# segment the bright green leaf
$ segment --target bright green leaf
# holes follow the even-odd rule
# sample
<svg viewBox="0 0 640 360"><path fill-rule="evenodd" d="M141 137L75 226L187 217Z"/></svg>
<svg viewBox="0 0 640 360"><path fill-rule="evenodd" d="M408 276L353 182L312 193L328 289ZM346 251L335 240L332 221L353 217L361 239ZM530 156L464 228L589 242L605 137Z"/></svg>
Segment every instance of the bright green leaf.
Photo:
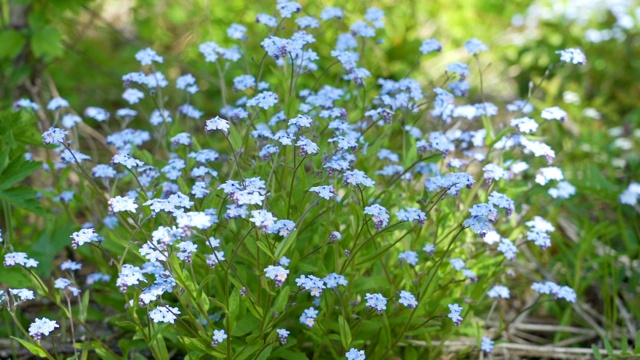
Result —
<svg viewBox="0 0 640 360"><path fill-rule="evenodd" d="M26 340L25 340L15 337L11 337L19 342L28 350L34 355L45 358L47 356L46 352L34 344Z"/></svg>

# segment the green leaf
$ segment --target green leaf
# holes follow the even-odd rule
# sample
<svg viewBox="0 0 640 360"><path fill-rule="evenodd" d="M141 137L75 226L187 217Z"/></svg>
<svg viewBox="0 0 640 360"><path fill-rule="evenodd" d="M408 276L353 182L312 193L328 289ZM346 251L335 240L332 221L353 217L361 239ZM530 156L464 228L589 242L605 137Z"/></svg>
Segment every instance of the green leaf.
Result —
<svg viewBox="0 0 640 360"><path fill-rule="evenodd" d="M602 356L596 344L592 344L592 349L594 353L594 355L597 360L602 360L603 357Z"/></svg>
<svg viewBox="0 0 640 360"><path fill-rule="evenodd" d="M82 297L82 311L80 314L80 318L82 322L86 321L86 316L87 314L90 297L90 290L86 290Z"/></svg>
<svg viewBox="0 0 640 360"><path fill-rule="evenodd" d="M274 356L276 353L279 358L290 360L307 360L309 359L304 353L294 352L287 350L280 350L283 348L281 348L274 352Z"/></svg>
<svg viewBox="0 0 640 360"><path fill-rule="evenodd" d="M348 348L351 343L352 338L349 326L342 315L338 317L340 329L340 337L342 344L344 348Z"/></svg>
<svg viewBox="0 0 640 360"><path fill-rule="evenodd" d="M259 356L255 359L258 360L264 360L268 359L268 358L271 353L273 346L273 344L271 344L259 353Z"/></svg>
<svg viewBox="0 0 640 360"><path fill-rule="evenodd" d="M8 202L15 206L25 209L34 213L41 216L45 216L45 213L39 202L36 198L37 193L34 189L23 186L18 186L8 189L0 190L0 199Z"/></svg>
<svg viewBox="0 0 640 360"><path fill-rule="evenodd" d="M628 341L626 332L623 332L622 337L622 338L620 341L621 347L620 349L623 354L628 352Z"/></svg>
<svg viewBox="0 0 640 360"><path fill-rule="evenodd" d="M239 293L235 288L231 295L229 301L229 315L233 318L237 317L237 316L239 312Z"/></svg>
<svg viewBox="0 0 640 360"><path fill-rule="evenodd" d="M260 324L259 320L253 317L242 317L233 327L230 334L233 336L243 336L249 334L253 330L259 330L259 326Z"/></svg>
<svg viewBox="0 0 640 360"><path fill-rule="evenodd" d="M160 357L155 360L169 360L169 356L167 348L163 337L161 336L157 336L156 340L150 344L150 347L156 350L156 354Z"/></svg>
<svg viewBox="0 0 640 360"><path fill-rule="evenodd" d="M21 268L17 267L12 267L8 268L4 267L0 267L0 277L2 284L6 285L12 288L26 288L32 286L31 278L27 277Z"/></svg>
<svg viewBox="0 0 640 360"><path fill-rule="evenodd" d="M247 345L245 350L239 355L236 357L233 358L237 360L242 360L247 358L254 353L260 349L263 345L262 341L258 341L257 343L251 345Z"/></svg>
<svg viewBox="0 0 640 360"><path fill-rule="evenodd" d="M493 144L493 143L496 138L494 132L493 125L492 127L491 121L488 116L483 116L482 119L483 127L486 131L486 135L485 142L488 144Z"/></svg>
<svg viewBox="0 0 640 360"><path fill-rule="evenodd" d="M66 246L71 245L71 240L70 236L75 229L75 225L65 217L61 216L48 220L46 228L37 241L32 244L29 253L32 254L33 258L39 261L40 263L37 269L37 273L42 276L46 277L50 276L53 260L53 255L56 254Z"/></svg>
<svg viewBox="0 0 640 360"><path fill-rule="evenodd" d="M47 357L47 356L46 352L34 344L28 341L15 337L11 337L16 340L22 344L26 349L30 351L33 355L41 357Z"/></svg>
<svg viewBox="0 0 640 360"><path fill-rule="evenodd" d="M0 42L3 46L0 46L0 59L10 59L16 57L22 50L26 42L26 38L18 31L9 29L10 30L3 30L0 34Z"/></svg>
<svg viewBox="0 0 640 360"><path fill-rule="evenodd" d="M64 52L62 45L62 40L61 33L55 28L47 26L48 27L43 27L33 34L31 41L31 45L32 51L35 57L41 57L48 60L62 56Z"/></svg>
<svg viewBox="0 0 640 360"><path fill-rule="evenodd" d="M0 173L0 190L6 189L21 181L38 170L42 167L42 163L40 162L29 161L25 159L23 155L21 154L9 162L9 163Z"/></svg>
<svg viewBox="0 0 640 360"><path fill-rule="evenodd" d="M62 47L62 34L56 29L50 26L46 26L40 29L31 37L31 50L34 56L43 58L49 60L62 56L64 50Z"/></svg>
<svg viewBox="0 0 640 360"><path fill-rule="evenodd" d="M279 313L283 311L289 296L290 292L291 291L289 286L284 286L280 291L276 299L273 308L272 306L272 311L276 311Z"/></svg>
<svg viewBox="0 0 640 360"><path fill-rule="evenodd" d="M262 241L257 241L256 244L260 249L272 259L275 260L274 256L270 249L268 248L267 244Z"/></svg>
<svg viewBox="0 0 640 360"><path fill-rule="evenodd" d="M8 148L4 148L4 150L0 151L0 171L6 167L8 163L9 159L9 150L11 150L7 147Z"/></svg>
<svg viewBox="0 0 640 360"><path fill-rule="evenodd" d="M613 348L611 344L607 339L603 339L606 351L607 351L607 353L610 357L614 356L614 353Z"/></svg>

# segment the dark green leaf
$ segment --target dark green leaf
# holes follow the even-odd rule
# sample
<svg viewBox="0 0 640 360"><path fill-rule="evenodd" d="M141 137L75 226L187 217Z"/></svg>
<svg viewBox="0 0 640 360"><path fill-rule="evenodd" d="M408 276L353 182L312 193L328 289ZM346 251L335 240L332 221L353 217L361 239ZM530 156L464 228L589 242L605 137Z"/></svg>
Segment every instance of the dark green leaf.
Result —
<svg viewBox="0 0 640 360"><path fill-rule="evenodd" d="M39 29L32 37L31 42L31 47L35 57L41 57L47 60L59 57L63 54L63 51L61 34L57 29L50 27L44 27Z"/></svg>
<svg viewBox="0 0 640 360"><path fill-rule="evenodd" d="M0 34L0 44L3 44L0 47L0 58L6 58L10 59L16 57L22 50L26 42L25 38L19 31L8 29L10 30L3 30Z"/></svg>
<svg viewBox="0 0 640 360"><path fill-rule="evenodd" d="M27 161L22 154L21 154L9 162L5 169L0 171L0 190L6 189L21 181L41 168L42 164L41 162Z"/></svg>
<svg viewBox="0 0 640 360"><path fill-rule="evenodd" d="M33 189L22 186L19 186L4 190L0 190L0 200L4 200L10 203L15 206L20 207L39 215L44 216L44 211L36 199L37 192Z"/></svg>

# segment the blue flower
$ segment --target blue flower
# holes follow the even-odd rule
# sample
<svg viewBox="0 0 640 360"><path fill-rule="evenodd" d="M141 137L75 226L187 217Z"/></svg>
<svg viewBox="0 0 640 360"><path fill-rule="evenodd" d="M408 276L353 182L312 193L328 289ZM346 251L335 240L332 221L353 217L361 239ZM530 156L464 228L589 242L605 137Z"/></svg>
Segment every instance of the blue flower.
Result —
<svg viewBox="0 0 640 360"><path fill-rule="evenodd" d="M320 18L324 21L326 21L333 18L336 18L340 19L344 17L344 14L341 8L337 7L326 7L321 11Z"/></svg>
<svg viewBox="0 0 640 360"><path fill-rule="evenodd" d="M387 309L386 308L387 299L379 293L369 294L371 293L366 293L365 298L367 301L366 305L367 307L375 309L378 313L378 314L382 314L382 312Z"/></svg>
<svg viewBox="0 0 640 360"><path fill-rule="evenodd" d="M285 329L281 328L280 328L276 330L276 331L279 337L279 339L282 345L285 345L287 342L287 337L289 336L290 332Z"/></svg>
<svg viewBox="0 0 640 360"><path fill-rule="evenodd" d="M488 47L481 41L475 38L468 40L464 45L465 48L469 54L476 54L480 52L487 51Z"/></svg>
<svg viewBox="0 0 640 360"><path fill-rule="evenodd" d="M458 74L463 79L469 76L470 75L467 64L459 63L460 62L455 62L448 65L447 64L446 70L453 73Z"/></svg>
<svg viewBox="0 0 640 360"><path fill-rule="evenodd" d="M481 350L488 354L489 354L492 352L494 345L494 341L487 337L482 337L481 348Z"/></svg>
<svg viewBox="0 0 640 360"><path fill-rule="evenodd" d="M400 295L399 303L407 307L412 309L416 307L418 303L415 298L414 295L407 291L403 290L399 292L399 297Z"/></svg>
<svg viewBox="0 0 640 360"><path fill-rule="evenodd" d="M357 170L349 171L344 173L344 185L362 185L366 187L372 187L375 185L375 181L371 180L363 171Z"/></svg>
<svg viewBox="0 0 640 360"><path fill-rule="evenodd" d="M263 24L269 27L273 27L277 26L278 23L276 18L270 15L262 13L259 13L256 17L256 22L262 24Z"/></svg>
<svg viewBox="0 0 640 360"><path fill-rule="evenodd" d="M43 138L43 143L47 145L52 144L63 144L65 140L65 138L68 133L68 131L61 129L53 127L50 128L50 129L46 131L42 134Z"/></svg>
<svg viewBox="0 0 640 360"><path fill-rule="evenodd" d="M489 290L487 294L490 298L494 298L498 297L504 299L509 299L510 297L510 292L508 288L504 286L500 285L496 285L496 286Z"/></svg>
<svg viewBox="0 0 640 360"><path fill-rule="evenodd" d="M314 325L318 314L318 312L315 308L311 307L306 309L305 309L303 313L300 317L299 319L300 323L307 325L310 329Z"/></svg>
<svg viewBox="0 0 640 360"><path fill-rule="evenodd" d="M163 58L156 53L155 51L150 48L145 48L147 49L140 50L136 53L135 57L143 66L150 65L154 62L162 63L163 62Z"/></svg>
<svg viewBox="0 0 640 360"><path fill-rule="evenodd" d="M555 106L548 108L544 109L541 113L541 117L544 119L549 120L557 120L562 121L566 120L567 116L567 112L560 108L560 107Z"/></svg>
<svg viewBox="0 0 640 360"><path fill-rule="evenodd" d="M442 51L442 45L437 40L433 39L428 39L423 41L419 49L420 52L424 55L436 51Z"/></svg>
<svg viewBox="0 0 640 360"><path fill-rule="evenodd" d="M265 91L267 92L262 92L257 95L251 99L247 101L247 106L255 106L260 107L266 110L278 103L278 96L275 92Z"/></svg>
<svg viewBox="0 0 640 360"><path fill-rule="evenodd" d="M284 1L280 0L282 1L278 1L278 3L276 6L277 10L279 11L282 18L289 18L291 17L293 13L297 13L301 11L302 7L301 5L293 1L288 1L284 0Z"/></svg>
<svg viewBox="0 0 640 360"><path fill-rule="evenodd" d="M366 22L362 21L357 21L356 23L352 24L350 28L351 32L355 34L356 36L367 37L374 37L375 35L375 29L367 24Z"/></svg>
<svg viewBox="0 0 640 360"><path fill-rule="evenodd" d="M225 331L223 330L214 330L212 341L211 345L214 347L216 346L227 338L227 335Z"/></svg>
<svg viewBox="0 0 640 360"><path fill-rule="evenodd" d="M351 348L345 355L347 359L348 360L364 360L366 359L365 352L364 350L360 350L353 348Z"/></svg>
<svg viewBox="0 0 640 360"><path fill-rule="evenodd" d="M309 189L309 191L314 192L315 192L321 197L327 200L330 200L334 195L335 197L335 191L332 186L317 186Z"/></svg>
<svg viewBox="0 0 640 360"><path fill-rule="evenodd" d="M447 305L449 306L450 312L447 316L453 321L456 326L460 326L460 325L463 320L463 319L460 315L462 310L464 310L456 303L452 304Z"/></svg>
<svg viewBox="0 0 640 360"><path fill-rule="evenodd" d="M128 88L123 92L122 97L127 102L132 105L137 103L141 100L140 99L144 98L144 93L138 89L136 88Z"/></svg>
<svg viewBox="0 0 640 360"><path fill-rule="evenodd" d="M247 89L252 88L256 86L256 81L254 76L250 75L242 75L235 77L233 80L234 85L234 89L237 91L243 91Z"/></svg>
<svg viewBox="0 0 640 360"><path fill-rule="evenodd" d="M236 23L232 23L227 30L227 35L233 39L240 40L246 40L247 38L245 34L247 30L248 29L244 26Z"/></svg>
<svg viewBox="0 0 640 360"><path fill-rule="evenodd" d="M398 259L402 262L406 262L408 264L413 266L417 265L418 261L418 254L414 251L404 251L406 252L402 252L398 255Z"/></svg>
<svg viewBox="0 0 640 360"><path fill-rule="evenodd" d="M304 28L308 27L313 28L317 28L321 25L320 24L318 20L310 16L305 16L299 18L295 20L299 27L304 29Z"/></svg>
<svg viewBox="0 0 640 360"><path fill-rule="evenodd" d="M375 204L364 208L364 214L372 215L372 220L374 223L376 230L379 231L383 227L387 226L389 218L388 210L378 204Z"/></svg>
<svg viewBox="0 0 640 360"><path fill-rule="evenodd" d="M504 238L502 238L497 248L497 250L503 253L505 257L509 260L514 260L518 252L518 248L515 246L511 240Z"/></svg>

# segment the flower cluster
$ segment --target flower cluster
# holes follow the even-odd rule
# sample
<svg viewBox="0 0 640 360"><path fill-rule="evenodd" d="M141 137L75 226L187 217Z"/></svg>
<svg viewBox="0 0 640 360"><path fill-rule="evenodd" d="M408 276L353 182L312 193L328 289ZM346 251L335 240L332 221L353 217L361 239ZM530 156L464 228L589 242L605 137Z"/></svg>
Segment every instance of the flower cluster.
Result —
<svg viewBox="0 0 640 360"><path fill-rule="evenodd" d="M449 304L448 306L450 310L450 312L447 316L453 321L456 326L460 326L463 320L462 316L461 318L461 313L463 309L458 304L454 303L455 304Z"/></svg>
<svg viewBox="0 0 640 360"><path fill-rule="evenodd" d="M382 314L383 311L386 310L387 299L381 294L377 293L372 294L368 293L366 293L365 298L367 301L366 306L369 308L375 309L378 313L378 314Z"/></svg>
<svg viewBox="0 0 640 360"><path fill-rule="evenodd" d="M377 204L372 205L364 208L364 213L372 216L371 218L377 231L379 231L388 224L389 218L388 210L385 208Z"/></svg>
<svg viewBox="0 0 640 360"><path fill-rule="evenodd" d="M289 272L289 270L285 269L281 266L275 266L269 265L268 267L264 269L266 277L276 281L275 282L276 287L281 287L284 282L286 279Z"/></svg>
<svg viewBox="0 0 640 360"><path fill-rule="evenodd" d="M567 286L560 286L553 282L548 281L542 283L536 282L531 285L531 289L541 294L551 294L554 298L559 299L563 299L571 303L575 303L577 298L575 291L571 288Z"/></svg>
<svg viewBox="0 0 640 360"><path fill-rule="evenodd" d="M29 327L28 331L30 336L32 336L35 341L40 342L42 335L47 336L59 326L55 320L51 320L45 317L38 319L37 317L35 320Z"/></svg>
<svg viewBox="0 0 640 360"><path fill-rule="evenodd" d="M10 267L18 265L22 266L26 268L33 268L37 267L39 262L34 259L28 257L27 253L19 252L12 252L10 253L6 253L4 257L4 267Z"/></svg>
<svg viewBox="0 0 640 360"><path fill-rule="evenodd" d="M315 324L315 321L318 315L318 310L312 307L305 309L299 319L300 322L310 328Z"/></svg>

